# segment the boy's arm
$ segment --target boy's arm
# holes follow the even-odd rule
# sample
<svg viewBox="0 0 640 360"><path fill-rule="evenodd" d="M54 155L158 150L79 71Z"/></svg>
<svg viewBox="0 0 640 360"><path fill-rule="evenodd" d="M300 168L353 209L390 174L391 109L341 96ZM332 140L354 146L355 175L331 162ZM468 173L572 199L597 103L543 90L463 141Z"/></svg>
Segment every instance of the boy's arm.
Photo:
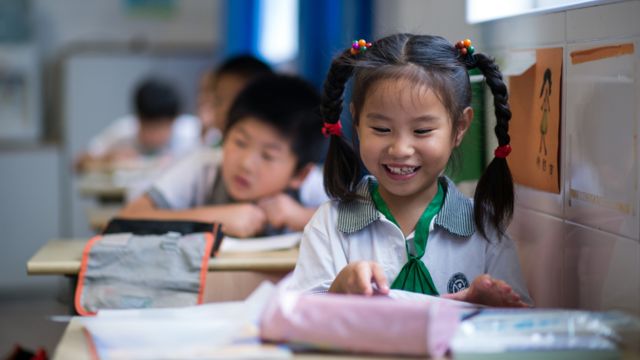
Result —
<svg viewBox="0 0 640 360"><path fill-rule="evenodd" d="M265 214L258 206L246 203L242 204L232 204L198 207L189 209L179 210L160 209L156 207L152 199L148 195L144 195L126 206L119 215L125 218L162 220L179 220L194 221L210 223L218 223L222 224L222 229L225 234L236 237L248 237L257 235L264 229L267 220Z"/></svg>
<svg viewBox="0 0 640 360"><path fill-rule="evenodd" d="M269 224L274 228L287 228L293 231L302 231L318 208L314 207L305 207L289 195L282 193L271 197L260 200L258 204L266 214Z"/></svg>

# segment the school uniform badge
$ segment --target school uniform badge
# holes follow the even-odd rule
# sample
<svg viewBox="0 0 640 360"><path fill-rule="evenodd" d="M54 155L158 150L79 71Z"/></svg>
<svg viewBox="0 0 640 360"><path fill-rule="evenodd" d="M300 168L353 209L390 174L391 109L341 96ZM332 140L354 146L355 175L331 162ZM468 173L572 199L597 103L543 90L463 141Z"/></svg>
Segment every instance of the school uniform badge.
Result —
<svg viewBox="0 0 640 360"><path fill-rule="evenodd" d="M450 293L455 293L460 291L469 287L469 282L465 275L462 273L456 273L449 279L447 289L449 294Z"/></svg>

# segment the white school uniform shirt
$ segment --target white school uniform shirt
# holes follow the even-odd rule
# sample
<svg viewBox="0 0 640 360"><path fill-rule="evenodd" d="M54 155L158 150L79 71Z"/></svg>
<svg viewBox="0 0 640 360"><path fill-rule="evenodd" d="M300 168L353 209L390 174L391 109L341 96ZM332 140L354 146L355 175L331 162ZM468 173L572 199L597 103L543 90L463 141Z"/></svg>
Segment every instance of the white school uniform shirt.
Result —
<svg viewBox="0 0 640 360"><path fill-rule="evenodd" d="M93 156L102 156L114 149L120 147L131 147L135 149L140 149L137 138L139 127L139 123L137 117L133 115L127 115L116 120L92 139L89 144L88 149L89 154ZM183 114L177 117L174 122L172 128L172 134L169 143L160 151L158 155L181 156L201 145L201 124L198 118L190 115Z"/></svg>
<svg viewBox="0 0 640 360"><path fill-rule="evenodd" d="M220 175L220 170L223 157L222 147L216 148L201 148L184 157L174 164L165 172L157 178L151 188L147 193L157 207L168 209L185 209L207 205L232 203L233 201L229 196ZM322 170L316 167L303 183L304 194L302 190L298 196L301 204L306 207L317 207L328 200L322 181Z"/></svg>
<svg viewBox="0 0 640 360"><path fill-rule="evenodd" d="M316 293L326 292L337 275L347 264L357 261L375 261L380 265L391 285L408 259L405 242L409 242L409 248L413 250L414 232L405 237L400 228L378 211L371 197L369 189L375 178L370 176L363 179L356 190L363 199L351 202L330 201L321 206L305 228L296 265L289 288ZM442 208L431 223L425 253L422 259L429 271L439 294L454 293L467 288L476 277L485 273L508 283L521 297L524 302L532 304L521 271L515 245L507 235L498 240L495 230L488 228L488 240L475 231L472 201L459 192L452 181L442 176L439 180L446 193Z"/></svg>

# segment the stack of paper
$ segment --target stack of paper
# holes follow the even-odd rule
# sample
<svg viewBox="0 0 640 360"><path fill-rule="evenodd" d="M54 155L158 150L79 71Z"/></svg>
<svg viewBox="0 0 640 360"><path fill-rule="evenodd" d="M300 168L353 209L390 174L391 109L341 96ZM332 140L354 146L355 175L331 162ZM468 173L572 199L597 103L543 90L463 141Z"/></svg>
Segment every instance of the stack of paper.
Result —
<svg viewBox="0 0 640 360"><path fill-rule="evenodd" d="M462 323L450 346L455 359L524 359L619 359L621 355L617 345L626 343L622 333L640 335L640 320L629 315L617 312L593 312L573 310L533 309L492 309L486 308Z"/></svg>
<svg viewBox="0 0 640 360"><path fill-rule="evenodd" d="M273 285L264 283L246 301L207 304L198 306L172 309L114 310L101 310L96 317L83 318L82 322L95 351L95 355L100 359L288 359L292 356L288 349L271 345L262 345L258 337L257 320L265 303L273 291Z"/></svg>

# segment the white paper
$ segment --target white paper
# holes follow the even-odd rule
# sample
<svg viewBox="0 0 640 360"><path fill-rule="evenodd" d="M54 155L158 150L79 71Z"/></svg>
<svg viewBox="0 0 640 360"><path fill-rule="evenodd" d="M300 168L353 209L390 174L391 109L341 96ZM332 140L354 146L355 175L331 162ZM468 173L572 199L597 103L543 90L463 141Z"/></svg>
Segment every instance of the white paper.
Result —
<svg viewBox="0 0 640 360"><path fill-rule="evenodd" d="M302 236L302 232L296 232L281 235L262 237L240 239L226 236L224 237L220 247L220 252L257 252L279 250L292 248L296 246L300 243Z"/></svg>
<svg viewBox="0 0 640 360"><path fill-rule="evenodd" d="M213 303L195 306L178 308L115 310L101 310L96 317L81 318L82 324L89 333L100 359L287 359L291 357L290 351L281 347L262 345L259 340L257 326L259 314L275 290L274 284L264 282L244 301Z"/></svg>

